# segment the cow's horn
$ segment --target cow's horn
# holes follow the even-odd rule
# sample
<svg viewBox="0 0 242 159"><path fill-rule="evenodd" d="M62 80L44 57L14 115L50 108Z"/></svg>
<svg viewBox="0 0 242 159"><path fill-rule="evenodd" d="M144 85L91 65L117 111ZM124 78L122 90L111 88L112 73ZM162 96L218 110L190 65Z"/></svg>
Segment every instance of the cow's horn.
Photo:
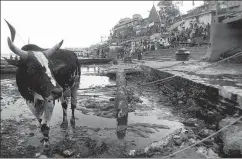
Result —
<svg viewBox="0 0 242 159"><path fill-rule="evenodd" d="M43 51L47 57L54 53L55 51L56 53L56 49L57 50L62 46L63 42L63 39L61 42L57 44L53 47L47 50Z"/></svg>
<svg viewBox="0 0 242 159"><path fill-rule="evenodd" d="M8 39L8 45L11 51L16 54L20 56L22 58L26 59L28 55L28 52L20 49L14 45L12 41L11 41L9 37L8 37L7 41Z"/></svg>

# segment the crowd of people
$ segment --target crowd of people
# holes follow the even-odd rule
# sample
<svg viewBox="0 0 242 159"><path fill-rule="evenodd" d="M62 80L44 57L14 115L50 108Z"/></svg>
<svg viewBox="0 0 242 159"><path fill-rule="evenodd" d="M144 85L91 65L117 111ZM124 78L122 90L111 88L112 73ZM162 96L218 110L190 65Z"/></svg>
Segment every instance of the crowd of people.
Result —
<svg viewBox="0 0 242 159"><path fill-rule="evenodd" d="M10 60L13 60L13 56L11 54L10 56ZM15 56L14 60L18 60L18 56Z"/></svg>
<svg viewBox="0 0 242 159"><path fill-rule="evenodd" d="M205 25L200 25L200 26L196 23L195 22L194 26L183 30L179 32L180 31L174 32L172 32L172 35L170 39L169 37L169 41L171 45L174 45L178 43L194 43L198 44L204 42L209 41L210 33L210 26L209 24L204 26ZM198 39L200 40L197 40Z"/></svg>

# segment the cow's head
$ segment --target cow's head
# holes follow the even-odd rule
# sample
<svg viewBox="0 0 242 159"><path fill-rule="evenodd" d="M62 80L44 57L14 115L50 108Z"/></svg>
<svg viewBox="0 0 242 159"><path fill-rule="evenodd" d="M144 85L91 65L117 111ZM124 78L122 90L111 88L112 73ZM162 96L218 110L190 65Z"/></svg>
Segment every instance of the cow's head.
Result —
<svg viewBox="0 0 242 159"><path fill-rule="evenodd" d="M53 65L52 61L48 59L52 54L56 52L61 46L63 42L63 40L59 43L50 49L39 51L25 51L20 49L14 45L12 41L8 37L8 45L11 51L16 54L20 56L20 61L15 65L18 67L25 70L27 75L28 76L24 77L28 81L29 87L30 90L37 93L42 96L43 100L50 100L59 98L62 94L63 90L56 81L52 73L63 66L62 64L57 65Z"/></svg>

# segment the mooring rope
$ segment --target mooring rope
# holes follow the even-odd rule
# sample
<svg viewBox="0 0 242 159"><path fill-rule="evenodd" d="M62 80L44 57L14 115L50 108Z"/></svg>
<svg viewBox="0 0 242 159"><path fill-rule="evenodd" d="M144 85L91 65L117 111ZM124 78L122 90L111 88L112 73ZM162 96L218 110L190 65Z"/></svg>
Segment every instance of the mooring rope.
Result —
<svg viewBox="0 0 242 159"><path fill-rule="evenodd" d="M203 139L202 140L187 147L175 152L169 155L165 156L163 157L165 158L172 157L174 155L184 151L197 145L212 137L220 132L224 130L230 126L234 124L238 121L242 119L242 116L241 116L234 121L222 128L216 132ZM241 51L237 53L236 54L226 58L204 67L196 69L194 72L195 72L199 71L208 67L214 66L219 63L227 60L237 56L241 54L242 54L242 51ZM167 80L171 79L175 77L177 77L177 75L175 75L165 78L150 82L138 85L141 86L143 86L156 83L159 82L165 82ZM135 86L128 86L126 87L130 88L134 87L135 89ZM117 87L116 84L115 86L111 86L113 87Z"/></svg>
<svg viewBox="0 0 242 159"><path fill-rule="evenodd" d="M163 157L166 158L171 157L172 156L183 151L193 147L199 144L212 137L220 132L224 130L230 126L234 124L238 121L242 119L242 116L240 116L240 117L226 126L222 128L216 132L205 138L198 142L187 147L173 153L169 155Z"/></svg>
<svg viewBox="0 0 242 159"><path fill-rule="evenodd" d="M237 56L241 54L242 56L242 51L236 54L221 60L207 66L202 67L194 70L193 72L197 72L201 70L206 69L208 67L214 66L215 65L219 63L227 60ZM148 85L149 84L153 84L159 82L163 82L167 80L167 79L171 79L175 77L177 77L177 75L173 75L173 76L165 78L150 82L143 84L139 84L142 86Z"/></svg>
<svg viewBox="0 0 242 159"><path fill-rule="evenodd" d="M237 53L236 54L221 60L207 66L206 66L193 70L193 72L197 72L201 70L205 69L209 67L214 66L219 63L223 62L227 60L235 57L241 54L242 56L242 51L241 51ZM158 82L162 83L160 82L165 82L169 79L170 80L176 77L180 77L178 75L175 75L161 79L150 82L149 82L142 84L137 85L140 86L145 86L151 84L158 83ZM98 87L94 88L96 87L91 88L79 89L80 90L84 90L103 88L110 88L117 87L115 84L114 86L102 87ZM127 88L135 88L138 86L127 86ZM178 64L185 64L182 62L180 63ZM175 66L173 65L171 66L167 66L170 67ZM163 67L166 68L168 67ZM183 76L182 74L181 77ZM194 63L193 61L192 63ZM176 63L175 65L177 65ZM161 69L160 67L159 69Z"/></svg>
<svg viewBox="0 0 242 159"><path fill-rule="evenodd" d="M22 42L22 44L23 42L25 46L27 44L20 35L20 33L19 35L17 31L16 33L20 38Z"/></svg>

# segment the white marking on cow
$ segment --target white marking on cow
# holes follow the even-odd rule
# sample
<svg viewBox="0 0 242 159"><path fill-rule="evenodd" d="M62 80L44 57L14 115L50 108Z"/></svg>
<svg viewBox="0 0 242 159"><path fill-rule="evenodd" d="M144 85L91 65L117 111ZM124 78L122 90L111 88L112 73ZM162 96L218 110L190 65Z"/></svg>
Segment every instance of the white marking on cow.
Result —
<svg viewBox="0 0 242 159"><path fill-rule="evenodd" d="M30 101L27 100L26 103L30 109L33 114L35 115L35 110L34 103Z"/></svg>
<svg viewBox="0 0 242 159"><path fill-rule="evenodd" d="M45 124L49 127L50 127L50 123L54 107L54 104L51 102L49 102L45 101L45 105L44 110L43 119L41 123L41 124Z"/></svg>
<svg viewBox="0 0 242 159"><path fill-rule="evenodd" d="M35 92L33 92L34 99L34 103L35 103L37 99L42 100L44 100L42 96L39 94Z"/></svg>
<svg viewBox="0 0 242 159"><path fill-rule="evenodd" d="M38 120L41 119L42 114L43 116L44 109L44 105L36 105L35 107L35 103L30 101L26 101L26 103L30 109L31 111L35 116ZM35 100L36 102L36 99Z"/></svg>
<svg viewBox="0 0 242 159"><path fill-rule="evenodd" d="M60 100L62 104L65 103L68 105L68 103L67 99L66 99L62 96L60 99ZM63 117L63 120L67 120L67 109L62 108L64 109L63 110L65 114Z"/></svg>
<svg viewBox="0 0 242 159"><path fill-rule="evenodd" d="M45 140L43 143L45 151L46 150L48 150L50 145L49 141L46 142ZM46 156L46 158L47 158L47 157Z"/></svg>
<svg viewBox="0 0 242 159"><path fill-rule="evenodd" d="M56 82L53 77L50 70L49 66L49 62L47 58L46 57L43 52L40 52L36 51L35 50L34 55L40 63L42 66L46 68L46 73L48 77L50 77L52 83L55 87L57 85Z"/></svg>

